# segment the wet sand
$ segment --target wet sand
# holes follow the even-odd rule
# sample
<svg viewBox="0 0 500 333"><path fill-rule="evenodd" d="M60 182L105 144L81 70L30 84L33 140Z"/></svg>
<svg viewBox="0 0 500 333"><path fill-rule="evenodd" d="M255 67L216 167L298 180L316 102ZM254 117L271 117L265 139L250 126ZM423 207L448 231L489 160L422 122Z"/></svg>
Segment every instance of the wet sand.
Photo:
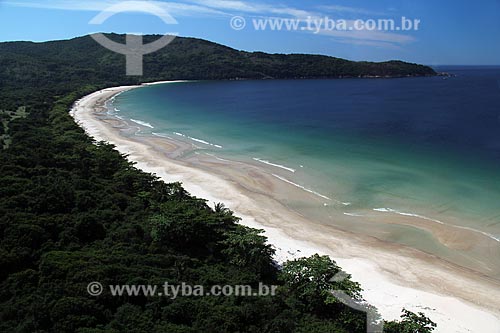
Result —
<svg viewBox="0 0 500 333"><path fill-rule="evenodd" d="M137 163L137 167L145 171L154 173L167 182L180 181L191 194L206 199L209 203L222 202L242 218L242 224L265 230L266 235L277 250L276 260L281 261L317 253L329 255L361 284L364 290L363 296L370 303L376 306L385 319L398 319L403 307L416 312L422 311L438 324L437 332L500 332L500 284L479 271L464 268L412 248L382 241L376 238L345 231L307 218L287 206L286 201L316 200L323 205L324 199L302 190L276 177L258 165L234 162L201 153L191 153L194 145L174 139L133 135L141 128L107 115L103 104L116 94L136 87L117 87L103 90L85 97L76 103L71 114L90 136L114 144L120 152L129 155L129 159ZM472 235L470 231L455 228L450 232L451 227L430 221L424 221L406 216L390 216L385 222L419 227L432 233L443 243L451 247L462 247L473 246L482 235ZM346 216L354 221L359 218L366 222L374 218Z"/></svg>

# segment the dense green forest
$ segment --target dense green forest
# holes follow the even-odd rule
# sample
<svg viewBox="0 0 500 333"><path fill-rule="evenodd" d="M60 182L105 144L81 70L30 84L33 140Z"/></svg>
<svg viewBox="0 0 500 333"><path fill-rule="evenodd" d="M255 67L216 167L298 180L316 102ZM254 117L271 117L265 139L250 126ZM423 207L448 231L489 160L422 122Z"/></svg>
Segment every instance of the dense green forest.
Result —
<svg viewBox="0 0 500 333"><path fill-rule="evenodd" d="M77 332L82 333L117 332L366 332L366 315L343 305L329 290L341 290L361 303L360 286L349 278L339 281L330 279L342 269L328 257L314 256L289 262L279 267L272 261L273 249L259 231L240 226L236 216L222 204L212 205L187 193L180 184L166 184L154 176L138 170L110 145L103 142L93 142L67 113L73 102L84 95L104 87L164 79L196 79L319 77L336 76L366 68L370 74L386 71L392 75L419 75L432 74L426 67L395 62L383 64L355 63L333 58L301 55L289 56L239 52L226 47L200 40L179 38L165 50L146 58L144 77L134 78L124 76L124 58L106 51L87 36L73 40L37 44L22 42L0 44L0 137L5 148L0 150L0 332ZM96 280L105 285L129 284L144 285L180 284L184 282L190 285L250 285L256 288L261 283L278 286L276 295L263 297L219 296L169 298L154 296L112 296L108 291L97 297L88 295L87 284ZM422 315L404 311L401 321L386 323L385 332L425 333L433 330L434 324Z"/></svg>

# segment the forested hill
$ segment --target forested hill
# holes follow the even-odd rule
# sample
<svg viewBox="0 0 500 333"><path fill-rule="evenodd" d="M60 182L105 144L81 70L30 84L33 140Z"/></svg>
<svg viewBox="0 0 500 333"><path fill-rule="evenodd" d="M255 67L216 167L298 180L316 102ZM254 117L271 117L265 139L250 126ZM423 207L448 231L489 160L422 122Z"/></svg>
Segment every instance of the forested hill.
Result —
<svg viewBox="0 0 500 333"><path fill-rule="evenodd" d="M145 57L145 76L149 79L234 79L238 78L261 79L365 77L397 77L435 75L434 70L426 66L396 61L379 63L367 62L355 62L327 56L298 54L289 55L239 51L219 44L199 39L178 37L166 47ZM124 56L112 52L102 47L89 36L85 36L68 40L41 43L23 42L0 43L1 77L2 81L9 79L22 83L36 75L39 80L60 75L66 75L64 81L74 78L82 79L99 78L111 80L124 72ZM109 34L109 38L122 42L125 36ZM144 36L144 42L149 43L160 36Z"/></svg>
<svg viewBox="0 0 500 333"><path fill-rule="evenodd" d="M318 255L285 263L280 270L272 262L273 249L259 231L241 226L233 213L221 204L214 205L193 197L178 184L166 184L155 177L138 170L109 144L93 142L73 120L67 112L79 97L104 87L159 79L202 78L265 77L275 72L275 77L292 77L282 68L290 64L290 73L302 73L293 66L311 67L311 75L320 77L320 62L335 64L344 62L333 58L298 56L276 56L243 53L205 41L179 38L170 47L147 58L145 77L133 78L124 76L124 56L109 53L88 36L67 41L36 44L24 42L0 43L0 332L111 333L127 332L180 333L214 332L347 333L366 332L366 315L346 306L332 295L329 290L341 290L361 304L360 286L348 277L340 282L331 278L341 270L332 259ZM175 286L249 285L256 291L260 283L277 286L277 295L260 297L218 296L171 298L144 294L112 296L107 285L163 286L165 282ZM422 315L404 311L402 321L385 323L385 332L429 333L435 325ZM101 296L90 296L86 287L93 281L99 281L106 288Z"/></svg>

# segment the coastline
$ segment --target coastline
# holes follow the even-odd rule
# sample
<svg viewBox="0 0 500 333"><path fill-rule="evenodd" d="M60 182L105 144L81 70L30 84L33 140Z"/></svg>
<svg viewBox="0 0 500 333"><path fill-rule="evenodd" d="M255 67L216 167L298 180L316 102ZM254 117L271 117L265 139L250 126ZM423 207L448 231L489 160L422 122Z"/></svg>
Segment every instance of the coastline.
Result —
<svg viewBox="0 0 500 333"><path fill-rule="evenodd" d="M359 236L309 221L271 198L264 189L261 194L245 189L245 183L254 182L265 189L286 191L286 183L280 188L255 170L248 170L250 176L236 183L219 174L207 172L206 166L217 162L193 158L188 163L175 160L175 154L190 148L166 138L149 138L123 135L129 129L117 119L102 119L98 117L104 110L103 104L117 94L141 86L127 86L104 89L89 95L76 102L71 113L77 123L91 136L100 141L106 141L115 145L120 152L129 155L129 159L137 163L137 167L147 172L155 173L166 182L180 181L191 194L206 199L210 202L223 202L241 218L244 225L265 230L270 243L275 245L277 250L276 260L281 262L286 260L318 253L329 255L359 283L364 290L363 296L371 304L377 307L384 318L389 320L398 319L403 307L415 312L423 312L438 324L437 332L497 332L500 325L500 294L498 285L471 272L415 250ZM219 166L226 168L230 167L230 162L221 162ZM168 83L164 81L144 85Z"/></svg>

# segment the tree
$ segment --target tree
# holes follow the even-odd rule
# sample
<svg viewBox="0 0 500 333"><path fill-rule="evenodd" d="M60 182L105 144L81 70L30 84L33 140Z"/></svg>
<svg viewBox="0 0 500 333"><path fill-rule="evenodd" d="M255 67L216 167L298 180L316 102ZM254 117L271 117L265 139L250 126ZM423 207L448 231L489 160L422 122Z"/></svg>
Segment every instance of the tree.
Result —
<svg viewBox="0 0 500 333"><path fill-rule="evenodd" d="M406 309L402 309L403 314L401 316L402 320L398 322L396 321L386 322L384 328L384 332L389 333L429 333L433 332L437 325L427 317L421 312L416 314Z"/></svg>
<svg viewBox="0 0 500 333"><path fill-rule="evenodd" d="M229 262L240 267L248 268L256 271L260 273L268 273L272 265L272 257L275 252L271 245L266 244L267 240L266 236L262 236L263 230L252 229L244 226L238 225L235 230L230 231L225 234L227 238L221 242L224 249L222 253L226 255Z"/></svg>
<svg viewBox="0 0 500 333"><path fill-rule="evenodd" d="M339 300L331 293L335 290L340 290L353 299L358 301L362 301L361 292L362 290L359 283L351 281L351 276L342 272L341 268L329 256L321 256L317 254L310 257L297 259L285 263L280 273L280 280L284 283L286 288L300 300L307 311L314 312L321 312L325 310L327 304L339 304ZM341 275L341 279L337 278Z"/></svg>

